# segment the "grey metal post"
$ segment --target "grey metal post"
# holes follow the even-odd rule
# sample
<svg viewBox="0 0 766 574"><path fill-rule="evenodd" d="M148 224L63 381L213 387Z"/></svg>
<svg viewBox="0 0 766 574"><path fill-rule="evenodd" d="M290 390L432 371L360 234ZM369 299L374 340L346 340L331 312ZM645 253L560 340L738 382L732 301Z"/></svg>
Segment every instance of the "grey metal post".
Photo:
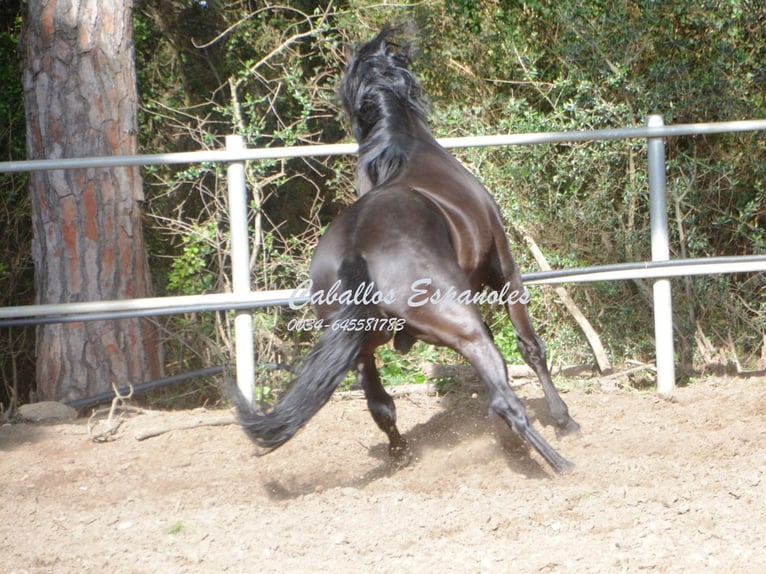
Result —
<svg viewBox="0 0 766 574"><path fill-rule="evenodd" d="M650 201L651 252L653 261L669 261L669 243L666 190L665 153L664 139L660 137L650 137L647 142ZM670 279L655 279L653 288L657 380L657 391L661 394L668 394L673 391L675 383L672 304ZM659 115L649 115L647 124L648 128L664 126L663 118Z"/></svg>
<svg viewBox="0 0 766 574"><path fill-rule="evenodd" d="M232 289L235 294L246 294L250 292L250 277L248 217L245 171L245 163L240 161L230 163L227 169L232 276ZM247 400L252 402L255 371L252 316L250 310L236 311L234 322L235 335L236 377L239 390ZM239 151L244 149L243 137L238 135L227 135L226 140L227 151Z"/></svg>

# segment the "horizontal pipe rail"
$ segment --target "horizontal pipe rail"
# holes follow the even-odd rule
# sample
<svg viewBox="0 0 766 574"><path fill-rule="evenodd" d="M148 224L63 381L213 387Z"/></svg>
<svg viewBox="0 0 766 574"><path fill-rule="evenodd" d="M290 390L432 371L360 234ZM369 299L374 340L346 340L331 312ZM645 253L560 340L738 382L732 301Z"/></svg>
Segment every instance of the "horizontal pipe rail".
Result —
<svg viewBox="0 0 766 574"><path fill-rule="evenodd" d="M0 308L0 328L57 323L133 318L188 313L254 309L264 307L306 303L309 298L293 289L260 291L243 294L226 293L75 303L34 305ZM725 273L766 272L766 255L754 255L671 260L667 261L627 263L528 273L522 275L525 285L545 285L578 282L649 279Z"/></svg>
<svg viewBox="0 0 766 574"><path fill-rule="evenodd" d="M137 384L130 387L123 387L117 390L120 396L133 395L180 382L184 382L193 378L212 377L220 375L224 372L223 366L213 366L194 371L171 376L155 380ZM88 397L64 402L64 404L78 410L82 409L112 400L118 394L113 390Z"/></svg>
<svg viewBox="0 0 766 574"><path fill-rule="evenodd" d="M677 259L665 261L615 264L523 274L524 282L529 285L535 285L622 280L651 279L716 274L762 272L766 271L766 255L714 257L705 258Z"/></svg>
<svg viewBox="0 0 766 574"><path fill-rule="evenodd" d="M161 165L218 162L227 162L319 156L346 155L354 154L359 150L356 143L342 143L244 149L236 151L223 150L119 156L30 160L0 162L0 172L16 172L84 168L104 168L126 166ZM638 127L560 132L550 132L463 137L436 138L444 148L458 148L576 142L643 138L672 137L766 130L766 120L745 120L741 121L683 124L658 127Z"/></svg>
<svg viewBox="0 0 766 574"><path fill-rule="evenodd" d="M0 320L36 317L47 317L53 319L46 322L58 322L72 315L78 315L82 318L100 314L102 319L134 317L143 312L144 316L199 311L215 311L231 309L243 309L286 304L294 293L292 289L261 291L244 294L226 293L130 299L122 300L33 305L0 308ZM11 326L2 320L0 327ZM113 316L118 312L121 316Z"/></svg>

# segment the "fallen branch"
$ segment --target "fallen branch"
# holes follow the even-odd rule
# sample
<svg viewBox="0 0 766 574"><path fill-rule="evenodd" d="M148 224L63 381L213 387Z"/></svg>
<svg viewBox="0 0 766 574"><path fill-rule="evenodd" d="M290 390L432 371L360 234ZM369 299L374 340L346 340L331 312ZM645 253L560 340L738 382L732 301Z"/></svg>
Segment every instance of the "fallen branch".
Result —
<svg viewBox="0 0 766 574"><path fill-rule="evenodd" d="M610 362L598 335L595 330L564 287L557 285L554 290L561 300L568 311L575 320L585 336L591 348L597 363L600 373L608 373L611 369ZM522 231L522 236L541 269L546 271L551 269L544 255L532 237Z"/></svg>
<svg viewBox="0 0 766 574"><path fill-rule="evenodd" d="M599 381L605 381L619 378L638 372L646 370L656 371L655 365L651 364L643 364L615 373L610 374L607 376L600 377Z"/></svg>
<svg viewBox="0 0 766 574"><path fill-rule="evenodd" d="M386 386L386 392L394 398L415 394L430 396L435 396L439 394L436 384L430 383L424 383L422 384L414 384L392 385ZM334 399L346 400L350 399L354 400L359 399L364 399L365 395L363 390L337 391L333 396Z"/></svg>
<svg viewBox="0 0 766 574"><path fill-rule="evenodd" d="M234 416L226 416L204 421L198 421L183 423L179 423L160 428L152 429L136 433L135 438L138 442L144 440L177 430L189 430L209 426L219 426L234 425L238 423Z"/></svg>
<svg viewBox="0 0 766 574"><path fill-rule="evenodd" d="M478 375L473 367L468 364L447 365L441 364L427 363L423 367L426 377L430 379L450 378L467 379L478 379ZM593 365L573 365L571 366L555 366L550 369L552 376L572 377L593 376ZM523 378L537 378L535 373L528 365L506 365L508 379Z"/></svg>
<svg viewBox="0 0 766 574"><path fill-rule="evenodd" d="M437 396L442 390L451 391L458 389L467 392L482 392L485 388L481 382L474 368L469 364L462 364L450 365L430 363L425 363L422 368L427 380L444 379L450 380L443 389L434 383L394 385L386 386L386 391L393 397L417 394L429 396ZM526 365L506 365L509 379L509 383L512 388L519 388L537 379L534 371ZM595 368L591 365L575 365L571 366L555 367L551 370L552 375L572 378L577 377L591 377ZM344 400L349 399L365 399L363 390L337 391L333 398Z"/></svg>

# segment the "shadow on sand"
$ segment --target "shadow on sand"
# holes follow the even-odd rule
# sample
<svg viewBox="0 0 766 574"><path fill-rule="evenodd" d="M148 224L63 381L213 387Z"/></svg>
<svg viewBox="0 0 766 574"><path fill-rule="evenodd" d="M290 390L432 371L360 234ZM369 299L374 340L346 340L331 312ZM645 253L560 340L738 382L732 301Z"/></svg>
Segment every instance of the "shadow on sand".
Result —
<svg viewBox="0 0 766 574"><path fill-rule="evenodd" d="M460 453L467 443L478 441L493 442L498 457L503 457L510 471L530 479L540 480L552 478L556 475L516 432L508 428L500 418L489 414L484 397L473 398L463 393L451 393L439 399L442 409L427 420L419 423L404 434L409 446L407 456L401 461L392 460L389 455L387 441L381 432L379 442L368 448L368 455L379 463L361 475L352 476L339 470L336 474L318 477L309 484L300 484L302 480L268 480L263 483L270 498L274 500L288 500L315 492L318 484L322 489L343 488L362 489L375 482L395 475L403 470L421 464L430 457ZM538 427L553 425L544 398L523 399L532 424Z"/></svg>

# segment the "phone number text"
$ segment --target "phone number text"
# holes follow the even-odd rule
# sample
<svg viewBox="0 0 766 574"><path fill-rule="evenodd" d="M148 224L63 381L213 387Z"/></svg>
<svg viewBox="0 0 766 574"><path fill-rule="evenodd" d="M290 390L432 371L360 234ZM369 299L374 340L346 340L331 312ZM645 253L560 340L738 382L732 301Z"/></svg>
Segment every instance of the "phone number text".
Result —
<svg viewBox="0 0 766 574"><path fill-rule="evenodd" d="M293 319L288 322L287 328L291 331L309 331L327 329L335 331L352 331L359 332L366 331L397 332L402 330L405 325L405 319L399 318L369 318L347 319L328 321L321 319L309 318L311 319Z"/></svg>

